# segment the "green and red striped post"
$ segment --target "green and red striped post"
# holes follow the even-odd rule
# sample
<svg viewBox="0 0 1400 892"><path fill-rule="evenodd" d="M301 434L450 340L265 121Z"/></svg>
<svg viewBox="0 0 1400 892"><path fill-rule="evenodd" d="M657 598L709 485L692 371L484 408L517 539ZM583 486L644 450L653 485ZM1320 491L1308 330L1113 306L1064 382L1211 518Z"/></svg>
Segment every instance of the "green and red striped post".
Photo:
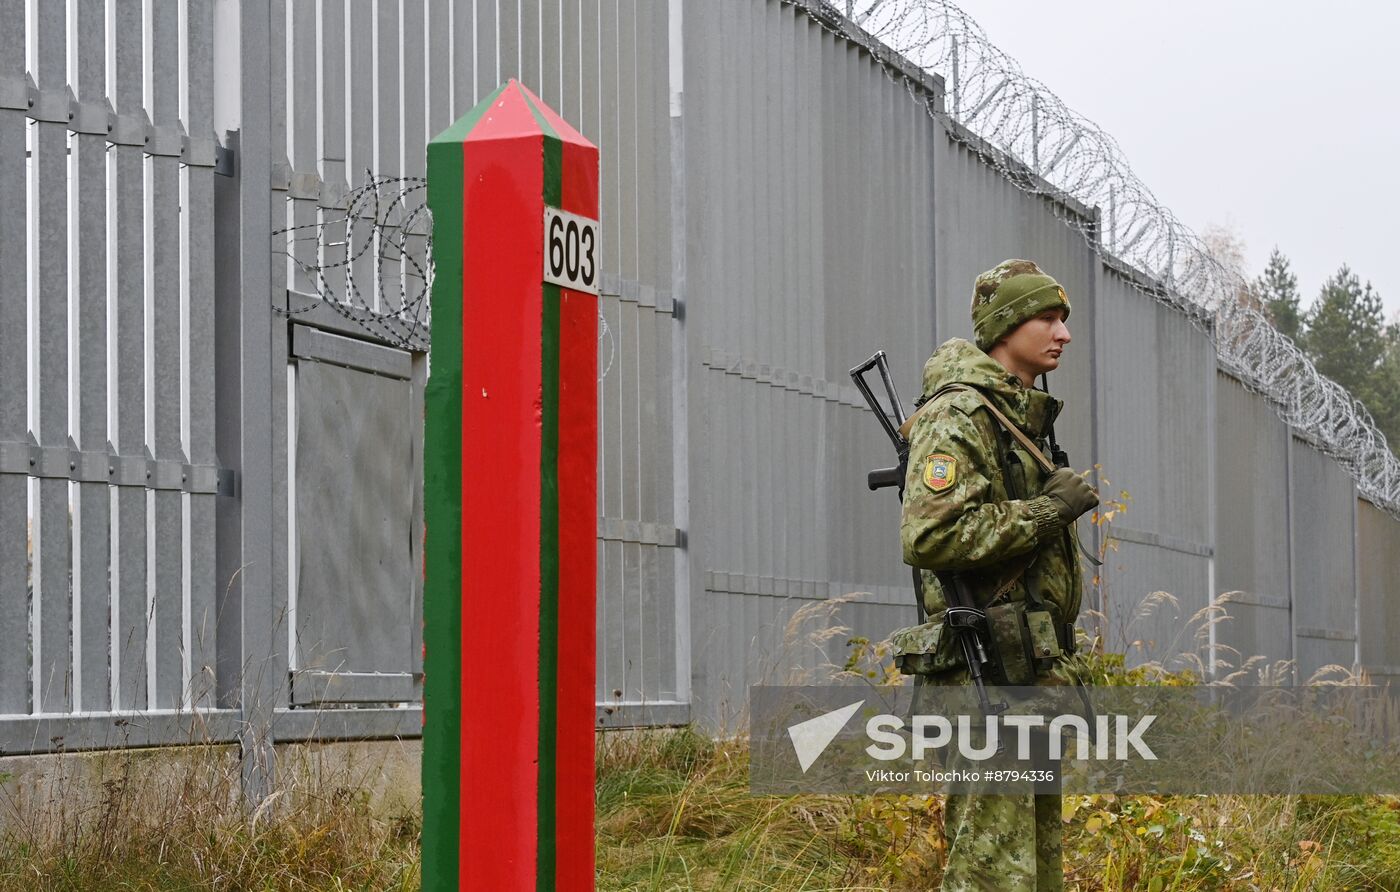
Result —
<svg viewBox="0 0 1400 892"><path fill-rule="evenodd" d="M512 79L428 145L428 202L433 215L435 272L425 426L425 645L423 890L593 889L596 471L598 150L526 88Z"/></svg>

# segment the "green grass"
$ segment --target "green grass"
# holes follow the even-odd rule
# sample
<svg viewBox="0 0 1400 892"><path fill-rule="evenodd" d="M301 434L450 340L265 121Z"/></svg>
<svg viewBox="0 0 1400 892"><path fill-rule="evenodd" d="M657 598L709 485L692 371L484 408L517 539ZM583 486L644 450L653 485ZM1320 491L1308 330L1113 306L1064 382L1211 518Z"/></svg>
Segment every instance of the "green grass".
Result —
<svg viewBox="0 0 1400 892"><path fill-rule="evenodd" d="M0 834L0 890L409 890L418 888L420 817L376 811L350 777L330 777L288 790L251 822L235 807L237 778L212 746L206 758L190 758L177 773L137 785L122 771L123 754L97 797L79 808L65 795L27 804L5 801L4 830ZM761 798L748 792L748 749L743 741L712 740L684 728L676 731L610 732L597 736L597 888L603 890L892 890L936 888L944 860L941 797L794 796ZM1066 889L1100 892L1194 892L1198 890L1400 890L1400 797L1121 797L1101 794L1064 797Z"/></svg>
<svg viewBox="0 0 1400 892"><path fill-rule="evenodd" d="M709 741L688 730L669 732L612 733L598 739L597 889L612 890L891 890L936 888L946 854L942 839L941 797L751 796L747 784L748 753L744 743ZM1066 889L1102 892L1195 892L1199 890L1400 890L1400 800L1395 797L1260 797L1226 796L1128 797L1090 795L1064 797Z"/></svg>

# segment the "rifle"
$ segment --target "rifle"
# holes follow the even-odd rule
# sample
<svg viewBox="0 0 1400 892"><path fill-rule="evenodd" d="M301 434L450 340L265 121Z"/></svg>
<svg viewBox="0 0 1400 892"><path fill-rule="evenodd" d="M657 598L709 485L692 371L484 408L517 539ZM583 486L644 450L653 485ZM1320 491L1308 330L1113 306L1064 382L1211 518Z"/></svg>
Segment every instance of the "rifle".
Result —
<svg viewBox="0 0 1400 892"><path fill-rule="evenodd" d="M1052 462L1057 469L1070 466L1067 454L1058 444L1052 422L1047 430ZM1040 379L1042 392L1049 393L1047 374L1042 373Z"/></svg>
<svg viewBox="0 0 1400 892"><path fill-rule="evenodd" d="M898 463L892 467L868 471L867 482L870 491L895 486L902 505L910 447L910 442L899 432L906 418L889 371L886 354L881 349L863 363L850 370L851 377L895 448ZM985 669L992 665L987 650L988 631L986 614L975 603L958 574L939 573L938 577L948 604L943 621L956 635L977 694L980 708L986 716L1007 710L1007 702L991 703L986 690ZM923 599L922 579L919 568L912 568L918 618L921 624L926 620ZM878 370L889 406L885 408L865 378L873 370Z"/></svg>

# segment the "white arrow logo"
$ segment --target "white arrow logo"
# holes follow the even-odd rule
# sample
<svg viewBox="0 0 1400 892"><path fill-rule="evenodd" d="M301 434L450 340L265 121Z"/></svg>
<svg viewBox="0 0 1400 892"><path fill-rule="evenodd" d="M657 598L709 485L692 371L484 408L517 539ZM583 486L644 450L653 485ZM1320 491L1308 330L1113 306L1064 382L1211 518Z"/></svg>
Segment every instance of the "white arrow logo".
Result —
<svg viewBox="0 0 1400 892"><path fill-rule="evenodd" d="M788 732L801 767L804 774L817 759L860 707L864 704L864 699L841 708L789 727Z"/></svg>

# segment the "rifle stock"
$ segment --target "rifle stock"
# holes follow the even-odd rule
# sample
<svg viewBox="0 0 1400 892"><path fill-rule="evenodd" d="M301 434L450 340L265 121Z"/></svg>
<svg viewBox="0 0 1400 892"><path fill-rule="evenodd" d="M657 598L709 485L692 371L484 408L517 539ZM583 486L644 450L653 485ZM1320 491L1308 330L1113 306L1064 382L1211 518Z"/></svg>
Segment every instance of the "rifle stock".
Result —
<svg viewBox="0 0 1400 892"><path fill-rule="evenodd" d="M906 417L889 371L886 355L882 349L850 371L851 377L892 443L898 460L896 466L869 471L867 478L868 488L874 490L895 486L902 505L910 444L901 431ZM1008 708L1006 702L992 703L986 691L986 668L993 665L987 646L987 622L985 612L977 607L960 578L953 573L937 573L948 606L943 620L958 638L983 713L990 716ZM917 614L921 624L926 620L921 571L914 567L913 574ZM889 406L883 406L865 377L872 371L878 370Z"/></svg>

